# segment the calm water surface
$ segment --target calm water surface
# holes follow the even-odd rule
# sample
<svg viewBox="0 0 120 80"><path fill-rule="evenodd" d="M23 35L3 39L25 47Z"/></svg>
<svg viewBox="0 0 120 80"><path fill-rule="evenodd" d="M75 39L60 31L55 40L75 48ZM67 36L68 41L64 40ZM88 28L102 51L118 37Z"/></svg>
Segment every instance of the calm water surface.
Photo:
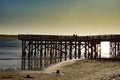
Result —
<svg viewBox="0 0 120 80"><path fill-rule="evenodd" d="M9 68L20 68L21 62L20 58L21 60L21 51L22 53L21 48L21 41L14 39L8 39L0 38L0 68L4 69Z"/></svg>

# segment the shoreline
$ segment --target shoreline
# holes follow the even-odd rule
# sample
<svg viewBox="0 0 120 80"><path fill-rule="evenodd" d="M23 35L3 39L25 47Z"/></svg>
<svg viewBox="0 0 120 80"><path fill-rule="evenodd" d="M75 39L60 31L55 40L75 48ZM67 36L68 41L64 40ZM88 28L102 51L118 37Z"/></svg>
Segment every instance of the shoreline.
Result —
<svg viewBox="0 0 120 80"><path fill-rule="evenodd" d="M6 77L11 77L9 76L13 77L8 79L9 80L18 80L23 79L21 80L26 80L25 76L30 75L31 78L32 76L32 80L57 80L55 79L60 80L69 80L67 79L72 80L109 80L119 78L120 80L119 76L120 72L120 67L119 60L102 59L99 60L95 59L91 60L87 59L84 59L80 60L76 60L63 62L53 65L49 66L49 67L42 71L5 71L1 72L0 70L0 80ZM56 70L60 70L60 74L56 74Z"/></svg>

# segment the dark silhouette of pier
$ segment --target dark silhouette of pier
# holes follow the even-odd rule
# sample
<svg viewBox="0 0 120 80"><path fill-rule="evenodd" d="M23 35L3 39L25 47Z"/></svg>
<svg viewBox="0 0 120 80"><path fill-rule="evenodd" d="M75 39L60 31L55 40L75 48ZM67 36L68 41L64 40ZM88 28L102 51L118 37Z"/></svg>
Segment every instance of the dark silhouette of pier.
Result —
<svg viewBox="0 0 120 80"><path fill-rule="evenodd" d="M22 69L35 70L40 70L44 65L44 67L48 67L49 65L57 63L68 60L76 59L80 59L81 57L81 53L84 53L84 58L94 59L98 58L97 59L101 58L101 42L104 41L109 41L110 43L110 53L109 51L110 58L120 59L120 35L100 35L82 36L78 36L74 34L75 35L70 36L58 35L18 35L18 39L22 41L22 62L21 67Z"/></svg>

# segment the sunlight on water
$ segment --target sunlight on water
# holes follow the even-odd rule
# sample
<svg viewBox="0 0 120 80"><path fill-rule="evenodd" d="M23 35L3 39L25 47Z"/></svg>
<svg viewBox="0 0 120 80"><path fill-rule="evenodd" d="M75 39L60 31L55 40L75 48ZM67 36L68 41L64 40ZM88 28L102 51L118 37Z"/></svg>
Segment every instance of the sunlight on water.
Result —
<svg viewBox="0 0 120 80"><path fill-rule="evenodd" d="M106 41L105 42L101 42L101 56L104 57L109 57L110 47L110 42Z"/></svg>

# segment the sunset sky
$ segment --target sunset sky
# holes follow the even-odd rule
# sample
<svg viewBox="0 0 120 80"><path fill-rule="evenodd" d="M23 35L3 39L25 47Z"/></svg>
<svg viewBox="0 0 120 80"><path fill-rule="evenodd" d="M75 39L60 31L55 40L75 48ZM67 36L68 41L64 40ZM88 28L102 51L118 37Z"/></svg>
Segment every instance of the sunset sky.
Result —
<svg viewBox="0 0 120 80"><path fill-rule="evenodd" d="M0 34L52 34L67 35L76 34L80 35L103 34L119 34L120 32L120 0L0 0Z"/></svg>

